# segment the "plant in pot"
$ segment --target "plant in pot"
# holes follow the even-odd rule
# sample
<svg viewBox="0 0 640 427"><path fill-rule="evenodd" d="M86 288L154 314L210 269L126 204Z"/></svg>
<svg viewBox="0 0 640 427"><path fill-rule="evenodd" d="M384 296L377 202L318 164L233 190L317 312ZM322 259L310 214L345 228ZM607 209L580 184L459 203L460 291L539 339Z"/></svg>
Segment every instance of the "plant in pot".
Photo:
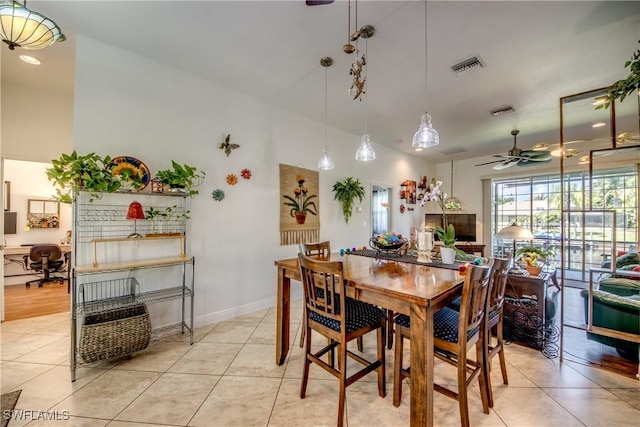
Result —
<svg viewBox="0 0 640 427"><path fill-rule="evenodd" d="M290 207L290 216L295 218L298 224L305 224L307 212L313 215L317 215L317 208L313 199L317 199L317 195L309 195L308 190L304 185L305 179L303 175L297 175L296 180L298 185L294 190L294 197L287 195L282 196L287 200L283 205Z"/></svg>
<svg viewBox="0 0 640 427"><path fill-rule="evenodd" d="M347 224L352 214L354 202L357 197L361 203L365 196L365 190L359 180L348 176L344 181L338 181L333 185L334 199L341 203L343 215Z"/></svg>
<svg viewBox="0 0 640 427"><path fill-rule="evenodd" d="M155 174L162 184L170 187L172 191L183 192L193 198L199 193L198 191L193 189L203 183L205 176L205 171L198 171L196 167L190 166L186 164L182 165L172 160L172 169L160 170Z"/></svg>
<svg viewBox="0 0 640 427"><path fill-rule="evenodd" d="M544 264L547 262L547 258L554 255L552 251L544 249L540 247L531 246L527 246L516 250L516 256L519 256L521 260L525 261L527 271L532 275L537 275L541 273Z"/></svg>
<svg viewBox="0 0 640 427"><path fill-rule="evenodd" d="M117 191L121 186L121 179L114 176L108 168L111 161L110 156L102 157L94 153L90 153L86 155L80 155L75 150L70 154L62 154L59 159L52 160L52 167L45 170L47 177L53 183L57 193L53 198L64 203L72 203L80 190L89 191L91 195L90 201L101 197L101 193L109 193Z"/></svg>
<svg viewBox="0 0 640 427"><path fill-rule="evenodd" d="M438 226L434 229L437 235L442 244L440 250L442 262L446 264L454 264L456 255L458 253L465 254L461 251L455 247L456 242L455 233L455 228L452 224L448 224L447 228L445 229L442 227Z"/></svg>

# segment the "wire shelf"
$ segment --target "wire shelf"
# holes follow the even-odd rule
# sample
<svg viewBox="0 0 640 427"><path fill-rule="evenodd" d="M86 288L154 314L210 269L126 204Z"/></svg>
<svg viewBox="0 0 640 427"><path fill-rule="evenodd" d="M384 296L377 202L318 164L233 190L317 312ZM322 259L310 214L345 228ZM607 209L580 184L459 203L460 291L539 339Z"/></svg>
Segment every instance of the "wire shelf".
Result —
<svg viewBox="0 0 640 427"><path fill-rule="evenodd" d="M176 286L178 287L167 288L118 297L115 297L81 303L78 304L78 314L85 314L103 311L107 311L117 309L125 306L143 303L154 303L182 298L183 297L189 297L193 294L187 286Z"/></svg>

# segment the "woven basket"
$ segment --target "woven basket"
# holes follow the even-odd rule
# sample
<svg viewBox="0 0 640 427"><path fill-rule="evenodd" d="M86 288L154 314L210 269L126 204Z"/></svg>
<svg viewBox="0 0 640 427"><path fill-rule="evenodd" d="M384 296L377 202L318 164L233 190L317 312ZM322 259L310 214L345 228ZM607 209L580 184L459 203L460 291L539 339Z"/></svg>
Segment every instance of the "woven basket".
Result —
<svg viewBox="0 0 640 427"><path fill-rule="evenodd" d="M80 335L79 355L82 360L88 363L123 356L146 348L150 342L151 328L148 311L145 304L137 304L135 305L89 314L84 317Z"/></svg>

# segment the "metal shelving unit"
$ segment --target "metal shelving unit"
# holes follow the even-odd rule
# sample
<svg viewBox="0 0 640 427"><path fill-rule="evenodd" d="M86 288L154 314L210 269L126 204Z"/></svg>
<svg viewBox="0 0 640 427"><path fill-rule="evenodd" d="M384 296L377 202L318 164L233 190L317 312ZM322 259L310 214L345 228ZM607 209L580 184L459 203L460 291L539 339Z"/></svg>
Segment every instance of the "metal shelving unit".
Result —
<svg viewBox="0 0 640 427"><path fill-rule="evenodd" d="M159 208L169 207L179 214L185 214L187 199L185 195L146 193L121 193L104 195L98 203L88 202L88 195L81 192L73 210L73 265L71 279L71 340L70 359L71 379L75 382L77 366L83 363L80 356L80 337L85 316L107 313L142 304L152 304L174 300L181 300L181 318L178 324L183 333L188 332L193 345L194 268L195 259L185 254L186 232L186 221L183 215L181 220L172 219L163 229L172 235L137 238L126 238L134 222L126 220L127 206L134 200L144 200L143 205ZM162 272L161 280L153 279L147 283L131 274L145 276L143 272L158 268L177 270L173 272L175 279L170 279L170 271ZM139 221L135 226L139 232L155 232L147 221ZM166 245L159 248L155 256L151 256L158 245ZM186 302L188 298L190 303L187 311Z"/></svg>

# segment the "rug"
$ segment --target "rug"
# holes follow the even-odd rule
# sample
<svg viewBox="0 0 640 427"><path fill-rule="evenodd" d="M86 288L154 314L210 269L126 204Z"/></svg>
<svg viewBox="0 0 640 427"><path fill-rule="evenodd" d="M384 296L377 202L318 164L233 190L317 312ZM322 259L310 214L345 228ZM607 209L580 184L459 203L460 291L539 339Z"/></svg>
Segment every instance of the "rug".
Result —
<svg viewBox="0 0 640 427"><path fill-rule="evenodd" d="M1 395L1 408L2 420L1 427L7 427L11 418L11 412L15 407L22 390L18 390L12 392L6 393Z"/></svg>

